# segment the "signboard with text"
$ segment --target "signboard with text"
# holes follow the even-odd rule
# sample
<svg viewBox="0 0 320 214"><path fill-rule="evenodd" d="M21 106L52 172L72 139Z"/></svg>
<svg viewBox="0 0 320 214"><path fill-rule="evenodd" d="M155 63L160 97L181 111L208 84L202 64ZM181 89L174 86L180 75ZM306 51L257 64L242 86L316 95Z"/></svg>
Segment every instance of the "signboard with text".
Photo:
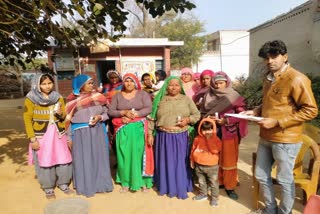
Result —
<svg viewBox="0 0 320 214"><path fill-rule="evenodd" d="M59 53L55 58L56 71L75 71L74 58L72 53Z"/></svg>
<svg viewBox="0 0 320 214"><path fill-rule="evenodd" d="M126 61L122 62L122 68L121 66L122 73L121 71L122 76L127 73L133 73L140 79L143 74L146 73L154 73L155 69L155 62L153 61Z"/></svg>

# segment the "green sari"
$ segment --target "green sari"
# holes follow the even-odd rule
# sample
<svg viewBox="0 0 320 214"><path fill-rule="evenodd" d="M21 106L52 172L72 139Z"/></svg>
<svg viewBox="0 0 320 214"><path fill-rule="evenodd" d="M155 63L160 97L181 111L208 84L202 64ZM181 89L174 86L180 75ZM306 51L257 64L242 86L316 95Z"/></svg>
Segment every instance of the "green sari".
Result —
<svg viewBox="0 0 320 214"><path fill-rule="evenodd" d="M116 182L121 183L122 187L129 187L130 190L137 191L143 187L150 188L152 187L152 177L145 177L141 174L143 174L143 165L142 167L145 144L144 122L140 121L136 121L123 126L117 131L116 138L116 148L117 154L118 168L116 176Z"/></svg>

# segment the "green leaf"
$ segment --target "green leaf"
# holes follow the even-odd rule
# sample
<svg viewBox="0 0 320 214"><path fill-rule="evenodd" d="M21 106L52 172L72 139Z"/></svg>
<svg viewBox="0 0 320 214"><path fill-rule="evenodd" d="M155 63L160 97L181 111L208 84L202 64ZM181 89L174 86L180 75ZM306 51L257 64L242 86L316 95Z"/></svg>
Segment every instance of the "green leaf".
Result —
<svg viewBox="0 0 320 214"><path fill-rule="evenodd" d="M104 6L103 5L99 3L95 3L94 8L93 6L93 11L94 15L98 16L101 12L102 9L103 11Z"/></svg>
<svg viewBox="0 0 320 214"><path fill-rule="evenodd" d="M126 7L125 0L116 1L114 0L88 0L84 1L78 0L61 1L55 0L37 0L35 1L7 0L1 1L0 16L0 20L5 23L10 23L14 21L14 24L0 24L0 52L0 64L6 64L22 63L18 60L24 59L26 53L31 61L39 53L47 50L49 44L48 38L53 41L55 45L69 47L74 47L78 45L84 45L83 40L84 36L89 36L95 41L102 37L105 38L117 39L121 37L126 30L126 22L129 16L129 12L125 11ZM155 0L151 1L147 0L136 0L135 2L141 3L146 11L153 17L158 17L162 15L171 8L182 12L184 9L190 9L195 7L189 0ZM180 34L175 32L178 26L171 30L173 38L179 39ZM60 20L52 19L55 15L61 15L64 21L60 24ZM109 29L114 29L112 38L105 29L107 25ZM157 34L162 27L158 25L154 30ZM20 6L13 8L12 4ZM24 17L19 20L18 16Z"/></svg>
<svg viewBox="0 0 320 214"><path fill-rule="evenodd" d="M85 13L85 12L81 6L80 5L76 5L75 8L79 14L80 16L84 17Z"/></svg>

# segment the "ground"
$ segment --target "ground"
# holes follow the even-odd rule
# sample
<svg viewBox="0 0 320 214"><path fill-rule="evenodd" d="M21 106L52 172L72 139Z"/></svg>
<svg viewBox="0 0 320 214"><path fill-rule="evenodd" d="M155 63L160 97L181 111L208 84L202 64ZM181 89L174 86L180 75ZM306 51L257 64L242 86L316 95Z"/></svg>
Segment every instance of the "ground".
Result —
<svg viewBox="0 0 320 214"><path fill-rule="evenodd" d="M189 198L185 200L180 200L176 198L170 198L166 196L160 196L153 190L148 193L144 193L140 192L123 194L119 193L120 186L116 184L113 193L98 194L90 198L75 195L67 196L60 191L56 190L57 199L49 201L45 197L35 177L34 166L27 166L27 148L28 142L24 130L22 114L23 99L11 100L0 100L0 116L1 120L0 127L0 189L1 213L10 214L37 214L44 213L45 208L50 204L61 201L67 198L81 198L88 202L90 214L117 213L133 214L137 213L142 214L160 214L164 213L169 214L179 213L190 214L188 213L243 214L248 213L252 207L252 186L251 155L256 149L258 138L258 128L255 124L250 124L249 129L249 135L241 142L240 149L239 172L240 186L237 187L236 191L239 195L239 200L235 201L227 197L225 191L221 189L220 194L219 206L215 208L209 207L209 201L194 202L191 198L195 195L189 192ZM303 207L301 198L302 194L301 190L297 190L297 196L295 202L293 214L297 214L302 213ZM65 213L61 211L60 214Z"/></svg>

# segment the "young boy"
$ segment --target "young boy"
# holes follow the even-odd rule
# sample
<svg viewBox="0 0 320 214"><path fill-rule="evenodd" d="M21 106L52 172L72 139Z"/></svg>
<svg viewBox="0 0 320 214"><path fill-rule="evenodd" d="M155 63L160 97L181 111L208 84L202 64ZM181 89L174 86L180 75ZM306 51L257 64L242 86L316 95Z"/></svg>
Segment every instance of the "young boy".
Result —
<svg viewBox="0 0 320 214"><path fill-rule="evenodd" d="M194 200L199 201L207 199L207 191L209 186L211 192L211 199L210 206L214 207L218 206L219 187L218 178L218 170L219 168L218 163L219 157L219 153L221 149L221 143L220 139L216 135L216 129L215 120L208 118L203 118L198 127L198 131L199 135L194 139L193 145L191 150L190 161L191 168L195 169L195 172L198 178L200 193L192 198Z"/></svg>

